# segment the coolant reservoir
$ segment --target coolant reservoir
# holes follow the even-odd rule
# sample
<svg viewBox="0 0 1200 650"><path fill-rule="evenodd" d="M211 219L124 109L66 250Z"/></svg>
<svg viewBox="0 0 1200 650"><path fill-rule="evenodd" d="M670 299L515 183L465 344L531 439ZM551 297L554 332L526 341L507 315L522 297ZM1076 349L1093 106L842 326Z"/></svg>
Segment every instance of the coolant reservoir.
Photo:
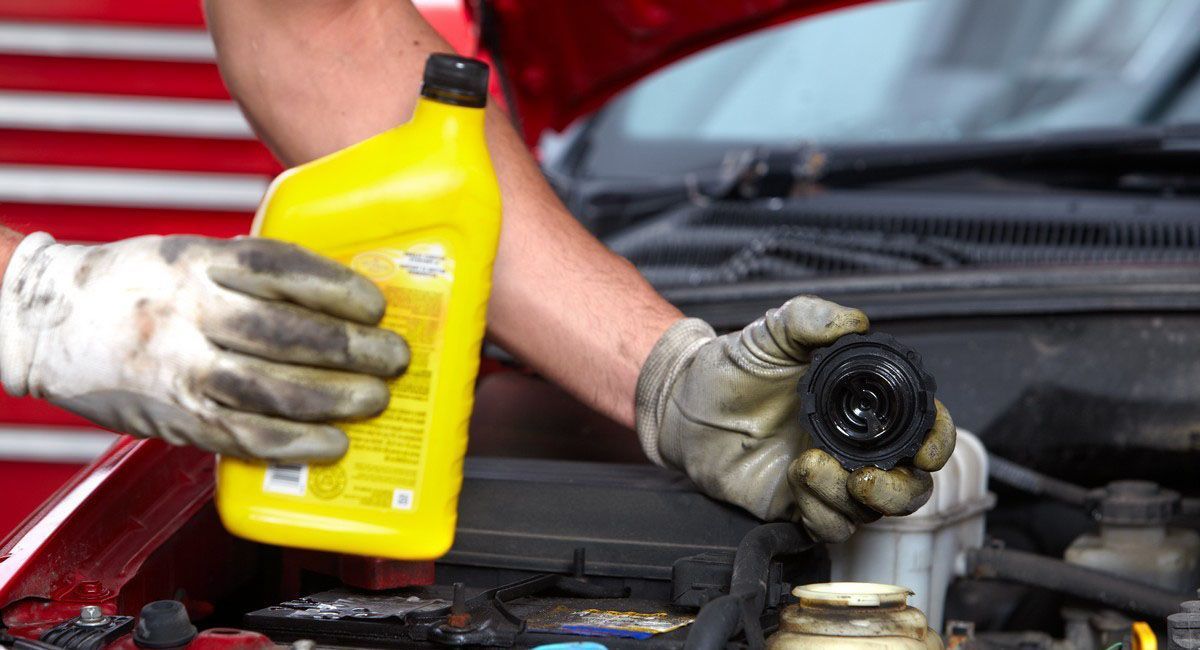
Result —
<svg viewBox="0 0 1200 650"><path fill-rule="evenodd" d="M1095 512L1099 525L1098 534L1084 534L1074 541L1065 552L1065 559L1070 563L1126 577L1135 581L1180 593L1190 592L1200 586L1200 536L1195 531L1167 526L1178 505L1179 494L1147 481L1116 481L1097 491L1099 504Z"/></svg>
<svg viewBox="0 0 1200 650"><path fill-rule="evenodd" d="M923 611L907 605L907 599L911 592L904 587L871 583L835 582L796 587L792 592L800 601L785 608L781 614L779 630L768 639L767 650L802 650L831 648L836 650L879 649L923 650L944 648L941 638L929 627Z"/></svg>
<svg viewBox="0 0 1200 650"><path fill-rule="evenodd" d="M886 517L863 527L845 543L830 546L832 580L838 581L880 581L904 585L914 592L910 602L925 613L934 629L942 629L946 591L954 576L955 560L963 550L981 546L984 540L985 516L996 500L987 490L988 463L987 452L977 437L963 429L959 429L956 447L950 460L943 469L932 474L934 486L932 496L926 504L911 515L900 517Z"/></svg>

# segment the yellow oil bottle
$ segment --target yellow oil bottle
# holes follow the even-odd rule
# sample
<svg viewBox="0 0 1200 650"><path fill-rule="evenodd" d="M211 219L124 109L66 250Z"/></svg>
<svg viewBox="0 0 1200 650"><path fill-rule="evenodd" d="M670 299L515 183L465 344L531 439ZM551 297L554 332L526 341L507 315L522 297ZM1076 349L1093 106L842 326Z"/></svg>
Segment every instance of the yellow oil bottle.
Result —
<svg viewBox="0 0 1200 650"><path fill-rule="evenodd" d="M341 423L351 442L345 458L328 465L271 465L221 457L218 462L216 503L223 523L235 535L270 544L409 560L438 558L452 545L467 437L501 217L500 195L484 137L487 67L472 59L434 54L427 62L421 96L409 122L330 155L284 172L271 185L255 219L255 234L293 242L344 263L376 281L389 302L382 325L406 337L413 356L406 374L391 383L391 401L385 413L371 420Z"/></svg>

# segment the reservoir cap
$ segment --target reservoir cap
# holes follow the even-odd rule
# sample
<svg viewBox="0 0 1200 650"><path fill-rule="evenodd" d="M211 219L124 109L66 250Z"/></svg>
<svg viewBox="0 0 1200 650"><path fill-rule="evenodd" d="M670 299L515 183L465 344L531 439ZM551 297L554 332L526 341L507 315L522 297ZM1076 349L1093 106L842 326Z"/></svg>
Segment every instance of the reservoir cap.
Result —
<svg viewBox="0 0 1200 650"><path fill-rule="evenodd" d="M142 608L133 634L134 643L139 647L154 650L181 648L191 642L197 636L197 629L191 622L183 603L172 600L161 600L149 603Z"/></svg>
<svg viewBox="0 0 1200 650"><path fill-rule="evenodd" d="M1091 497L1096 504L1093 514L1100 523L1131 526L1161 526L1170 521L1176 514L1180 501L1179 493L1165 489L1153 482L1138 480L1123 480L1112 482L1103 487L1092 491Z"/></svg>
<svg viewBox="0 0 1200 650"><path fill-rule="evenodd" d="M934 395L937 383L923 367L918 353L885 334L873 333L868 335L851 334L842 337L832 345L814 352L809 369L800 384L802 407L816 446L828 452L848 471L869 465L890 470L898 463L911 460L919 450L936 417Z"/></svg>
<svg viewBox="0 0 1200 650"><path fill-rule="evenodd" d="M474 108L483 108L487 101L489 70L486 64L475 59L445 54L433 54L427 59L421 91L421 96L443 103Z"/></svg>

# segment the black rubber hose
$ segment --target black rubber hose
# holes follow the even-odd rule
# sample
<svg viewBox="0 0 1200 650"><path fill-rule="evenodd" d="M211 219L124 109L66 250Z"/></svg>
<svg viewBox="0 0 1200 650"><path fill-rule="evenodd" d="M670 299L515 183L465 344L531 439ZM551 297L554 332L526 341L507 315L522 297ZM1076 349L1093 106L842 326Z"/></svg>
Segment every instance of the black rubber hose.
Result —
<svg viewBox="0 0 1200 650"><path fill-rule="evenodd" d="M730 639L740 627L742 616L742 607L739 599L731 595L725 595L711 601L702 608L692 625L685 642L684 650L716 650L724 648Z"/></svg>
<svg viewBox="0 0 1200 650"><path fill-rule="evenodd" d="M746 628L747 644L753 649L762 648L763 642L759 620L765 605L768 574L773 559L780 556L799 553L813 546L813 542L797 524L773 523L757 527L743 537L736 552L729 594L712 600L701 609L692 625L684 646L685 650L721 650L744 624Z"/></svg>
<svg viewBox="0 0 1200 650"><path fill-rule="evenodd" d="M1089 505L1089 490L1084 487L1054 478L997 456L989 455L989 475L998 482L1035 495L1047 496L1066 503L1082 506ZM1200 516L1200 498L1186 497L1180 501L1179 515L1194 517Z"/></svg>
<svg viewBox="0 0 1200 650"><path fill-rule="evenodd" d="M1194 598L1193 594L1179 594L1110 574L1070 564L1064 561L1016 550L993 548L969 549L966 553L967 575L976 578L997 579L1047 589L1129 612L1147 615L1162 619L1180 610L1180 603Z"/></svg>
<svg viewBox="0 0 1200 650"><path fill-rule="evenodd" d="M989 476L998 482L1035 495L1047 496L1066 503L1082 506L1087 504L1090 492L1087 488L1051 477L995 455L989 455Z"/></svg>

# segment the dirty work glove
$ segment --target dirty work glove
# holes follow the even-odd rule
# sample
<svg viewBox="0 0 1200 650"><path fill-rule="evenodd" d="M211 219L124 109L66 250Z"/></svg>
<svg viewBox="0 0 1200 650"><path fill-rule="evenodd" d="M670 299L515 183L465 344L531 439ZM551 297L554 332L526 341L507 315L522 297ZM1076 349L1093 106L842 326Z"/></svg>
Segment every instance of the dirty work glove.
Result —
<svg viewBox="0 0 1200 650"><path fill-rule="evenodd" d="M285 461L335 459L347 450L347 437L327 421L375 415L385 407L390 395L382 378L399 375L408 363L408 350L401 337L373 326L383 315L384 298L369 280L342 266L290 244L255 238L221 240L196 237L142 237L99 246L60 245L44 232L27 236L14 252L0 287L0 381L9 394L41 397L110 429L240 457Z"/></svg>
<svg viewBox="0 0 1200 650"><path fill-rule="evenodd" d="M804 295L793 299L737 332L718 337L707 323L697 319L682 319L667 330L652 350L641 371L637 387L637 429L645 452L655 463L684 471L706 494L742 507L762 519L800 521L817 540L830 542L848 539L858 525L886 515L908 515L927 501L932 489L930 472L942 468L954 449L955 430L946 409L938 403L936 422L911 466L886 471L870 467L847 473L828 453L814 448L801 416L798 382L808 368L812 350L829 345L845 334L866 332L869 323L863 312Z"/></svg>

